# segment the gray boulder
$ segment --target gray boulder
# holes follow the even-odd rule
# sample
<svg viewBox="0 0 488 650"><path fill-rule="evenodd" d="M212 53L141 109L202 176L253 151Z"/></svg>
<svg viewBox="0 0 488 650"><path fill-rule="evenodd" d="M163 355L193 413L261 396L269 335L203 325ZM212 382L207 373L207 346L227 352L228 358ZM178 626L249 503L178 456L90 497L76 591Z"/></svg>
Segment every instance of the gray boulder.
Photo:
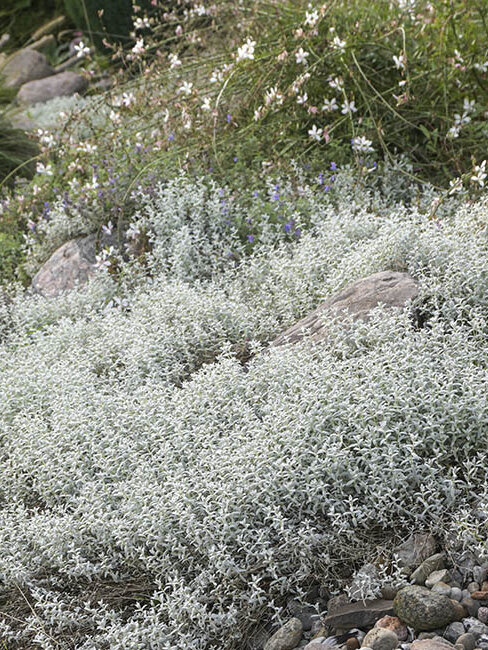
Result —
<svg viewBox="0 0 488 650"><path fill-rule="evenodd" d="M434 593L425 587L417 586L407 586L399 591L394 601L395 614L405 623L418 631L425 631L439 629L458 619L458 614L451 600L446 596Z"/></svg>
<svg viewBox="0 0 488 650"><path fill-rule="evenodd" d="M19 87L28 82L41 79L52 75L54 71L43 54L32 49L24 49L17 52L7 59L0 72L4 78L3 82L6 87Z"/></svg>
<svg viewBox="0 0 488 650"><path fill-rule="evenodd" d="M45 263L34 277L32 283L32 290L46 297L54 297L85 283L95 274L95 267L97 248L97 234L92 234L87 236L78 238L67 242L57 249ZM99 247L115 245L115 237L103 234L100 238Z"/></svg>
<svg viewBox="0 0 488 650"><path fill-rule="evenodd" d="M397 556L399 565L404 568L409 575L415 569L425 560L435 553L437 545L434 537L429 533L413 533L406 541L394 549L394 553Z"/></svg>
<svg viewBox="0 0 488 650"><path fill-rule="evenodd" d="M382 305L388 308L403 308L407 302L415 298L418 294L418 287L414 280L406 273L384 271L369 276L354 283L339 293L330 297L315 310L276 338L270 345L277 346L289 343L296 343L305 338L314 342L323 341L327 335L327 320L333 318L342 320L350 316L355 320L368 320L370 313L375 307Z"/></svg>
<svg viewBox="0 0 488 650"><path fill-rule="evenodd" d="M66 71L52 76L23 84L17 95L17 100L22 103L31 104L45 102L56 97L61 96L73 95L75 93L81 93L85 91L88 85L87 80L81 75L70 71Z"/></svg>

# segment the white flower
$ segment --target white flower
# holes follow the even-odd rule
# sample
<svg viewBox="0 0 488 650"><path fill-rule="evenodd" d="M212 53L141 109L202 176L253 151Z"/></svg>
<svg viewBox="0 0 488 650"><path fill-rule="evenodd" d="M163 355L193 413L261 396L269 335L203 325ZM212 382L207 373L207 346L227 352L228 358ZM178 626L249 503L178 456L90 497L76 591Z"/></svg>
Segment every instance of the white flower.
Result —
<svg viewBox="0 0 488 650"><path fill-rule="evenodd" d="M353 112L357 112L357 108L355 106L355 102L353 101L350 102L344 101L341 108L341 113L344 114L352 113Z"/></svg>
<svg viewBox="0 0 488 650"><path fill-rule="evenodd" d="M214 83L223 81L223 72L218 69L215 69L212 73L211 77L210 78L210 83Z"/></svg>
<svg viewBox="0 0 488 650"><path fill-rule="evenodd" d="M178 90L178 94L183 93L188 96L192 93L193 83L184 81L182 85Z"/></svg>
<svg viewBox="0 0 488 650"><path fill-rule="evenodd" d="M302 49L304 48L300 48L295 54L297 64L306 64L306 59L309 55L310 54Z"/></svg>
<svg viewBox="0 0 488 650"><path fill-rule="evenodd" d="M127 238L134 240L135 239L140 235L140 231L139 226L133 223L130 223L126 233Z"/></svg>
<svg viewBox="0 0 488 650"><path fill-rule="evenodd" d="M317 22L319 18L319 14L317 10L314 10L310 12L306 10L304 25L308 25L313 27Z"/></svg>
<svg viewBox="0 0 488 650"><path fill-rule="evenodd" d="M262 115L262 111L263 107L261 104L254 112L254 121L258 121L261 117Z"/></svg>
<svg viewBox="0 0 488 650"><path fill-rule="evenodd" d="M174 68L181 65L181 61L176 54L173 53L169 55L170 68Z"/></svg>
<svg viewBox="0 0 488 650"><path fill-rule="evenodd" d="M461 127L465 124L468 124L471 120L471 118L466 114L468 113L464 113L461 115L457 113L455 114L454 115L454 119L455 125Z"/></svg>
<svg viewBox="0 0 488 650"><path fill-rule="evenodd" d="M211 109L210 99L209 97L205 97L201 105L201 109L205 111L210 111Z"/></svg>
<svg viewBox="0 0 488 650"><path fill-rule="evenodd" d="M150 20L146 17L143 18L137 17L133 24L136 30L140 30L150 28Z"/></svg>
<svg viewBox="0 0 488 650"><path fill-rule="evenodd" d="M406 59L404 54L400 54L399 56L393 55L393 60L395 64L395 67L400 70L406 70Z"/></svg>
<svg viewBox="0 0 488 650"><path fill-rule="evenodd" d="M197 16L203 16L206 14L206 10L204 5L202 4L198 5L195 5L193 9Z"/></svg>
<svg viewBox="0 0 488 650"><path fill-rule="evenodd" d="M339 108L335 97L330 100L326 99L325 98L322 107L322 111L326 111L329 112L337 110Z"/></svg>
<svg viewBox="0 0 488 650"><path fill-rule="evenodd" d="M466 98L464 98L463 106L464 112L467 115L472 112L475 111L475 100L470 100Z"/></svg>
<svg viewBox="0 0 488 650"><path fill-rule="evenodd" d="M38 162L36 166L36 172L39 174L43 174L48 176L52 176L53 174L52 166L50 163L46 165L40 162Z"/></svg>
<svg viewBox="0 0 488 650"><path fill-rule="evenodd" d="M246 42L242 46L238 48L238 51L236 59L237 62L248 59L249 60L254 60L254 51L256 42L249 38L248 38Z"/></svg>
<svg viewBox="0 0 488 650"><path fill-rule="evenodd" d="M342 40L337 36L335 36L332 42L334 49L338 49L341 53L345 53L346 40Z"/></svg>
<svg viewBox="0 0 488 650"><path fill-rule="evenodd" d="M106 225L102 225L102 229L107 235L111 235L113 230L114 226L111 220Z"/></svg>
<svg viewBox="0 0 488 650"><path fill-rule="evenodd" d="M308 131L309 136L313 139L317 141L320 141L323 133L323 129L319 128L318 129L316 125L313 125L311 129L309 130Z"/></svg>
<svg viewBox="0 0 488 650"><path fill-rule="evenodd" d="M83 41L78 42L80 43L74 45L74 50L75 50L77 54L77 58L81 58L89 54L90 54L90 49L89 47L85 45Z"/></svg>
<svg viewBox="0 0 488 650"><path fill-rule="evenodd" d="M73 191L76 191L78 188L80 184L79 180L75 177L72 178L74 179L69 180L68 183L69 188Z"/></svg>
<svg viewBox="0 0 488 650"><path fill-rule="evenodd" d="M104 269L108 269L111 265L110 257L115 254L115 250L113 246L108 247L110 248L104 248L99 255L96 255L96 260L95 267L100 270Z"/></svg>
<svg viewBox="0 0 488 650"><path fill-rule="evenodd" d="M335 77L334 79L330 78L329 81L329 86L334 89L341 90L343 90L343 79L340 77Z"/></svg>
<svg viewBox="0 0 488 650"><path fill-rule="evenodd" d="M485 73L488 71L488 61L484 61L486 62L480 64L476 63L473 66L476 70L480 72Z"/></svg>
<svg viewBox="0 0 488 650"><path fill-rule="evenodd" d="M126 93L124 92L122 96L122 104L126 107L128 107L136 101L134 96L133 93Z"/></svg>
<svg viewBox="0 0 488 650"><path fill-rule="evenodd" d="M275 101L279 104L283 104L283 97L279 92L278 94L277 86L274 86L267 90L265 94L265 102L266 106L268 106L274 101Z"/></svg>
<svg viewBox="0 0 488 650"><path fill-rule="evenodd" d="M116 112L113 110L112 109L109 115L109 119L115 124L119 124L120 122L120 113Z"/></svg>
<svg viewBox="0 0 488 650"><path fill-rule="evenodd" d="M471 182L478 183L480 187L484 187L485 181L487 174L485 170L487 160L483 160L480 165L475 166L473 176L471 176Z"/></svg>
<svg viewBox="0 0 488 650"><path fill-rule="evenodd" d="M461 191L463 186L461 178L457 178L450 181L450 188L449 195L452 195Z"/></svg>
<svg viewBox="0 0 488 650"><path fill-rule="evenodd" d="M145 53L145 49L144 40L143 38L136 40L136 43L131 50L134 55L141 55Z"/></svg>
<svg viewBox="0 0 488 650"><path fill-rule="evenodd" d="M372 152L375 150L372 146L372 141L368 139L363 136L359 136L352 139L352 149L357 152Z"/></svg>
<svg viewBox="0 0 488 650"><path fill-rule="evenodd" d="M305 104L308 98L307 92L302 95L299 95L297 98L297 103L300 104Z"/></svg>
<svg viewBox="0 0 488 650"><path fill-rule="evenodd" d="M447 136L450 138L457 138L459 135L460 131L460 127L455 125L448 130L448 132Z"/></svg>
<svg viewBox="0 0 488 650"><path fill-rule="evenodd" d="M41 143L45 145L46 147L50 148L55 144L55 140L54 136L47 131L41 130L43 129L38 129L37 132L39 138Z"/></svg>

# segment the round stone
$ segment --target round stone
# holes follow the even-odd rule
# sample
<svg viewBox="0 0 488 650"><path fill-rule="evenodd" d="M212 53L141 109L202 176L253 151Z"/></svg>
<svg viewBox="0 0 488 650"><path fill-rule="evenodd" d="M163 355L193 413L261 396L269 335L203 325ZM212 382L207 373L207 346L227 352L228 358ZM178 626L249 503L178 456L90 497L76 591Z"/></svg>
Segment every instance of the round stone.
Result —
<svg viewBox="0 0 488 650"><path fill-rule="evenodd" d="M398 638L396 634L390 630L379 627L375 627L367 633L363 640L362 647L369 647L373 650L394 650L398 645Z"/></svg>
<svg viewBox="0 0 488 650"><path fill-rule="evenodd" d="M452 587L451 589L450 598L459 602L462 600L462 590L458 587Z"/></svg>
<svg viewBox="0 0 488 650"><path fill-rule="evenodd" d="M444 638L454 644L458 638L460 636L465 633L465 629L463 623L459 622L454 622L448 625L444 633Z"/></svg>
<svg viewBox="0 0 488 650"><path fill-rule="evenodd" d="M418 586L412 585L403 588L398 593L394 601L394 610L399 619L416 630L421 631L426 631L444 627L458 618L458 614L455 609L452 601L445 595L434 593L426 588Z"/></svg>
<svg viewBox="0 0 488 650"><path fill-rule="evenodd" d="M432 586L432 592L444 595L449 597L450 595L451 589L450 585L449 585L444 582L438 582Z"/></svg>
<svg viewBox="0 0 488 650"><path fill-rule="evenodd" d="M461 645L464 650L474 650L476 643L476 639L474 635L470 633L464 633L460 635L456 641L456 645Z"/></svg>

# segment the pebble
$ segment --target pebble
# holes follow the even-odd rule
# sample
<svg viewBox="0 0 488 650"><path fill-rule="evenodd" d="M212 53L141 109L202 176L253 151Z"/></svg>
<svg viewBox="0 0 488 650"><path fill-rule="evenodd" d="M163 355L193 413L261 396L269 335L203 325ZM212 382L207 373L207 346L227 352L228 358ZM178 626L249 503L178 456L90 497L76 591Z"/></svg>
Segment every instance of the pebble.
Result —
<svg viewBox="0 0 488 650"><path fill-rule="evenodd" d="M462 600L462 590L458 587L451 587L451 589L450 598L459 602Z"/></svg>
<svg viewBox="0 0 488 650"><path fill-rule="evenodd" d="M373 650L394 650L398 645L398 638L396 634L390 630L379 627L375 627L367 633L363 640L362 647L369 647Z"/></svg>
<svg viewBox="0 0 488 650"><path fill-rule="evenodd" d="M471 617L477 616L478 611L480 607L480 603L470 597L464 597L461 601L461 605L463 605L466 610Z"/></svg>
<svg viewBox="0 0 488 650"><path fill-rule="evenodd" d="M480 590L471 593L471 597L476 600L488 601L488 590Z"/></svg>
<svg viewBox="0 0 488 650"><path fill-rule="evenodd" d="M458 637L456 641L456 645L462 645L464 650L474 650L476 643L476 639L474 635L468 632L469 633L464 633Z"/></svg>
<svg viewBox="0 0 488 650"><path fill-rule="evenodd" d="M476 582L472 581L474 582L469 583L467 587L468 592L471 593L475 592L480 590L480 584L477 582Z"/></svg>
<svg viewBox="0 0 488 650"><path fill-rule="evenodd" d="M483 606L478 609L477 615L478 619L481 623L486 624L488 623L488 607Z"/></svg>
<svg viewBox="0 0 488 650"><path fill-rule="evenodd" d="M488 634L488 626L480 622L477 618L471 617L463 619L466 630L475 636L477 641L479 640L482 635Z"/></svg>
<svg viewBox="0 0 488 650"><path fill-rule="evenodd" d="M465 633L465 628L462 622L454 622L448 625L444 633L444 638L453 643L455 643L459 636Z"/></svg>
<svg viewBox="0 0 488 650"><path fill-rule="evenodd" d="M353 636L348 639L347 640L345 645L346 645L347 650L357 650L360 646L360 644L357 638Z"/></svg>

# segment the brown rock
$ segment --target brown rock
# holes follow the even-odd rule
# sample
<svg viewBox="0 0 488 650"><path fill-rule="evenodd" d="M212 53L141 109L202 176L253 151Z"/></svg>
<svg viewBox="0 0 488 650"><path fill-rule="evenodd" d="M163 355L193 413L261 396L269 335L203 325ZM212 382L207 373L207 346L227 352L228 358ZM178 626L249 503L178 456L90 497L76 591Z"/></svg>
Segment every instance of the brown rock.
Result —
<svg viewBox="0 0 488 650"><path fill-rule="evenodd" d="M355 320L368 320L370 312L380 304L390 308L402 308L410 300L417 296L418 290L416 283L408 274L389 271L384 271L360 280L349 286L339 293L330 297L314 311L284 332L273 341L270 345L277 346L289 343L297 343L306 337L313 342L317 342L325 340L327 333L327 320L339 318L341 321L350 316Z"/></svg>
<svg viewBox="0 0 488 650"><path fill-rule="evenodd" d="M28 82L41 79L52 75L54 71L47 61L43 54L31 49L24 49L17 52L7 59L0 72L4 79L4 85L8 87L19 87Z"/></svg>
<svg viewBox="0 0 488 650"><path fill-rule="evenodd" d="M472 593L471 594L471 598L475 599L476 600L488 600L488 590L484 590L482 591L476 591Z"/></svg>
<svg viewBox="0 0 488 650"><path fill-rule="evenodd" d="M17 100L22 103L31 104L45 102L55 97L71 95L82 92L87 89L88 84L87 80L81 75L74 72L67 71L45 78L23 84L18 93Z"/></svg>
<svg viewBox="0 0 488 650"><path fill-rule="evenodd" d="M450 599L451 605L453 609L454 616L453 621L460 621L467 616L467 611L465 607L459 602L453 599Z"/></svg>
<svg viewBox="0 0 488 650"><path fill-rule="evenodd" d="M350 637L350 638L346 640L346 646L347 650L357 650L360 646L358 639L355 637Z"/></svg>
<svg viewBox="0 0 488 650"><path fill-rule="evenodd" d="M461 604L468 613L469 615L474 617L477 616L478 611L480 607L480 602L471 598L472 597L466 597L461 600Z"/></svg>
<svg viewBox="0 0 488 650"><path fill-rule="evenodd" d="M402 623L398 617L394 616L385 616L377 621L374 626L387 629L395 633L399 641L405 641L408 636L408 631L406 626Z"/></svg>
<svg viewBox="0 0 488 650"><path fill-rule="evenodd" d="M377 620L387 615L393 615L393 601L389 600L377 599L379 600L367 600L363 603L362 601L341 606L332 613L328 614L323 620L323 624L325 627L329 626L335 628L346 629L356 627L361 629L373 626Z"/></svg>

